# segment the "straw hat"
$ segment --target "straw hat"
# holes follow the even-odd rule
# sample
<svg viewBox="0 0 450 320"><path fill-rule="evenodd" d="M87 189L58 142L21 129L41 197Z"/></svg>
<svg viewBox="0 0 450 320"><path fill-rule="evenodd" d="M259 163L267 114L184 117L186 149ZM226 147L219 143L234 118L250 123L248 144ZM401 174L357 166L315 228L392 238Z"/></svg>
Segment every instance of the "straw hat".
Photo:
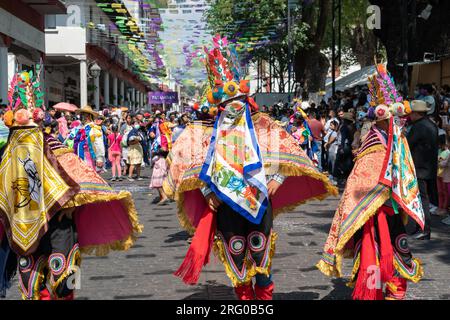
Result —
<svg viewBox="0 0 450 320"><path fill-rule="evenodd" d="M88 105L83 107L78 110L78 113L86 113L91 115L95 118L98 117L99 113L95 112L92 108L92 107Z"/></svg>
<svg viewBox="0 0 450 320"><path fill-rule="evenodd" d="M412 112L426 112L430 111L430 107L429 109L426 102L421 100L415 100L411 102L411 108Z"/></svg>

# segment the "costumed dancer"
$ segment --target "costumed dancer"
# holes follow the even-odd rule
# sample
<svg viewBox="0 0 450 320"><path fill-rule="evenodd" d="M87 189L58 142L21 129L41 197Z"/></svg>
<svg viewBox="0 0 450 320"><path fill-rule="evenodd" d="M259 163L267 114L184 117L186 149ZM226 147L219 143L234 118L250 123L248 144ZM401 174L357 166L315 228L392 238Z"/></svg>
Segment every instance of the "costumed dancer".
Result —
<svg viewBox="0 0 450 320"><path fill-rule="evenodd" d="M153 170L149 188L156 189L158 190L159 196L157 204L162 205L168 204L169 200L163 189L163 182L167 175L167 170L168 168L166 159L168 154L172 147L172 143L171 130L168 126L169 122L165 121L162 113L157 113L155 121L151 129L151 133L154 140L151 147L153 159L152 157Z"/></svg>
<svg viewBox="0 0 450 320"><path fill-rule="evenodd" d="M65 146L49 134L43 132L41 125L44 118L43 105L43 94L40 90L39 76L34 78L33 73L23 72L13 78L9 92L9 106L6 125L10 128L8 142L1 155L0 170L0 294L4 295L17 268L19 287L23 299L49 300L54 299L74 299L73 285L81 262L81 253L101 255L105 255L111 250L127 250L132 246L137 236L142 231L130 192L116 193L96 172Z"/></svg>
<svg viewBox="0 0 450 320"><path fill-rule="evenodd" d="M210 251L212 247L224 266L238 298L242 300L263 299L272 299L274 287L271 271L277 235L273 229L273 220L279 213L291 210L308 200L323 199L331 195L337 195L337 189L331 185L326 177L319 172L291 136L266 114L257 112L259 107L249 96L249 81L243 80L235 48L227 45L227 39L216 36L213 50L205 49L205 62L209 76L207 98L212 107L219 107L216 121L196 122L187 127L176 141L169 156L170 172L164 182L164 192L178 202L180 224L194 236L184 261L176 273L187 284L197 284L203 266L208 263Z"/></svg>
<svg viewBox="0 0 450 320"><path fill-rule="evenodd" d="M349 285L355 288L352 296L354 300L405 299L408 280L417 282L424 276L420 260L413 257L408 244L404 224L405 219L412 218L423 228L424 216L414 166L407 141L402 132L400 117L405 115L410 110L409 106L396 91L393 81L383 65L378 65L377 74L370 78L371 108L368 114L374 114L376 123L372 127L356 154L355 166L348 179L347 185L336 213L325 245L323 257L316 266L327 276L342 277L341 263L343 258L353 258L353 269Z"/></svg>
<svg viewBox="0 0 450 320"><path fill-rule="evenodd" d="M102 127L98 125L94 122L100 114L92 110L91 106L85 106L76 111L81 115L82 126L79 130L74 140L74 152L92 168L103 168L105 162L106 156L105 143L104 143Z"/></svg>
<svg viewBox="0 0 450 320"><path fill-rule="evenodd" d="M315 142L310 128L308 122L309 118L305 112L300 107L296 107L294 114L290 118L289 125L287 129L298 142L300 146L306 153L311 160L316 164L318 164L317 152L318 150L317 144Z"/></svg>

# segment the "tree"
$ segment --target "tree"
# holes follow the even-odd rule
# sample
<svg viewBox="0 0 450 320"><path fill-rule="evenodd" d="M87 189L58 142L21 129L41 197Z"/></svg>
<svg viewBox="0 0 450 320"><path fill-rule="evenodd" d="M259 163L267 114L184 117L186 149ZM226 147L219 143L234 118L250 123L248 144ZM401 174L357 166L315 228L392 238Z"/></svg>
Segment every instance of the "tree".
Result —
<svg viewBox="0 0 450 320"><path fill-rule="evenodd" d="M324 45L324 40L326 32L326 28L331 11L331 0L319 0L307 5L301 6L301 21L298 23L304 23L309 26L306 36L308 45L303 47L296 51L295 56L295 69L296 81L305 84L309 92L314 93L320 91L324 86L330 63L327 57L321 51Z"/></svg>
<svg viewBox="0 0 450 320"><path fill-rule="evenodd" d="M345 57L348 57L348 61L343 61L343 66L356 63L363 67L369 66L374 64L374 57L378 52L378 41L372 30L368 29L366 24L368 17L367 9L370 5L369 0L342 0L342 7L341 22L342 28L341 32L342 42L342 52ZM325 44L327 47L331 48L332 44L332 25L331 21L327 25L327 30Z"/></svg>
<svg viewBox="0 0 450 320"><path fill-rule="evenodd" d="M409 14L408 23L408 58L409 62L423 61L424 52L434 53L438 56L450 54L450 20L448 17L450 10L450 1L446 0L415 1L408 1L408 10ZM379 6L381 10L381 29L374 30L375 34L385 46L388 60L388 68L398 83L403 81L402 67L400 65L403 61L401 46L402 40L402 23L407 17L400 14L402 1L382 0L370 0L371 4ZM432 5L432 9L431 14L428 19L418 17L429 3Z"/></svg>
<svg viewBox="0 0 450 320"><path fill-rule="evenodd" d="M279 83L280 91L285 92L286 77L288 66L287 12L287 0L242 0L238 2L234 2L226 0L209 0L210 8L206 13L206 17L209 29L214 33L218 33L223 36L227 36L231 41L236 41L241 47L240 53L245 62L262 60L272 63L274 74ZM307 25L300 23L292 28L291 33L294 46L294 50L305 45ZM294 17L299 14L298 10L293 13Z"/></svg>

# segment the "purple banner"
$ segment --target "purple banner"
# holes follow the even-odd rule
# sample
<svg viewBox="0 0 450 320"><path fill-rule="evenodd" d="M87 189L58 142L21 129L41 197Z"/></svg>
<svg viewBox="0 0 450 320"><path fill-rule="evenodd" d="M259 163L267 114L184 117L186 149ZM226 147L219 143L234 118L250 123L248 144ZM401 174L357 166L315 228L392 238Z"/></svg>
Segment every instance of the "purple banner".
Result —
<svg viewBox="0 0 450 320"><path fill-rule="evenodd" d="M178 97L178 93L176 92L149 92L148 95L149 104L162 104L164 103L168 104L177 103L179 102Z"/></svg>

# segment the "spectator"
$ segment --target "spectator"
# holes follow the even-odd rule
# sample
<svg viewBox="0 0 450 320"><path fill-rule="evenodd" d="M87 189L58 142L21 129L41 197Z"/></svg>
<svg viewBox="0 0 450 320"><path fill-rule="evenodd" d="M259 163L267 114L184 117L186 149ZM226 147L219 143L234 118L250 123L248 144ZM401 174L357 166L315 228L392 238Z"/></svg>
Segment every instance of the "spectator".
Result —
<svg viewBox="0 0 450 320"><path fill-rule="evenodd" d="M310 129L314 140L316 144L317 148L318 167L319 171L323 171L321 158L322 160L322 141L325 134L324 125L317 119L316 112L311 110L309 118L308 123Z"/></svg>
<svg viewBox="0 0 450 320"><path fill-rule="evenodd" d="M346 180L349 175L353 167L352 154L352 148L353 138L354 134L352 129L352 125L355 121L351 113L343 113L341 117L342 122L341 123L337 139L338 141L338 148L333 174L338 180L338 187L344 187Z"/></svg>
<svg viewBox="0 0 450 320"><path fill-rule="evenodd" d="M136 181L133 177L134 169L136 169L136 179L139 181L143 180L140 175L141 173L141 166L143 162L143 150L142 143L145 138L142 133L140 129L140 125L138 121L134 121L133 129L129 132L127 140L128 152L128 163L130 166L128 178L129 181Z"/></svg>
<svg viewBox="0 0 450 320"><path fill-rule="evenodd" d="M112 177L111 181L122 181L121 172L122 174L121 163L121 147L122 137L119 132L118 124L113 124L111 128L112 133L108 134L109 149L108 147L109 155L109 160L112 166Z"/></svg>
<svg viewBox="0 0 450 320"><path fill-rule="evenodd" d="M418 96L417 100L420 100L425 101L429 110L426 115L434 115L436 110L436 104L435 99L433 96L433 88L431 84L425 84L420 87L420 92L419 90L420 95Z"/></svg>
<svg viewBox="0 0 450 320"><path fill-rule="evenodd" d="M421 240L429 240L431 235L430 193L437 188L438 149L438 130L436 125L428 118L427 113L431 110L423 100L416 100L411 103L412 114L410 114L411 126L407 135L409 145L415 166L425 217L425 225L424 232L416 232L415 238Z"/></svg>
<svg viewBox="0 0 450 320"><path fill-rule="evenodd" d="M339 123L336 119L330 123L330 127L328 132L325 138L324 137L325 145L324 147L327 152L328 165L327 163L329 173L330 173L329 177L332 182L332 183L336 184L338 183L334 181L333 175L332 175L335 164L338 148L338 139L337 141L338 133Z"/></svg>
<svg viewBox="0 0 450 320"><path fill-rule="evenodd" d="M436 213L441 216L446 216L448 212L447 213L448 207L448 189L450 181L450 151L448 147L447 141L442 142L440 141L439 155L438 162L439 160L438 175L438 181L439 204L439 208Z"/></svg>

